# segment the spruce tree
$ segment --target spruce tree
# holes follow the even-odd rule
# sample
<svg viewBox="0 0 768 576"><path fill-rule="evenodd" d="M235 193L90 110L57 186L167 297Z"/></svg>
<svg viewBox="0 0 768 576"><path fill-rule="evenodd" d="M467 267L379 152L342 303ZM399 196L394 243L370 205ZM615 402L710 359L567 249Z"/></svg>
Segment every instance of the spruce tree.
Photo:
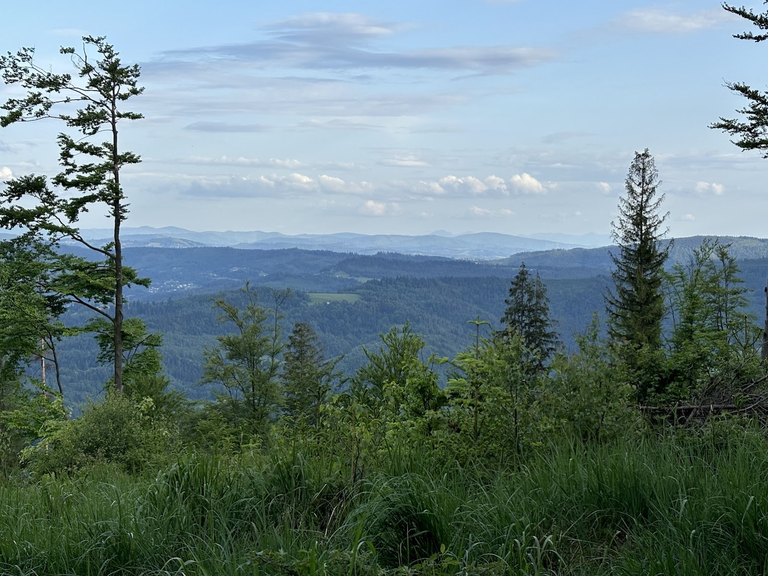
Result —
<svg viewBox="0 0 768 576"><path fill-rule="evenodd" d="M311 326L305 322L298 322L294 326L284 353L281 379L285 412L287 416L297 419L302 418L312 426L319 426L321 418L321 408L327 401L334 382L339 380L341 374L334 369L340 359L326 360L321 342Z"/></svg>
<svg viewBox="0 0 768 576"><path fill-rule="evenodd" d="M667 215L658 213L665 195L657 196L658 176L653 157L646 148L642 153L636 152L625 182L626 196L620 199L618 221L612 223L614 240L618 247L618 253L611 253L614 267L612 275L615 284L614 291L605 296L609 318L608 331L638 390L638 398L644 399L651 388L659 389L658 376L659 359L654 355L662 346L662 321L665 312L662 285L664 277L664 267L672 242L663 247L661 241L667 231L661 229Z"/></svg>
<svg viewBox="0 0 768 576"><path fill-rule="evenodd" d="M714 123L709 127L722 130L736 139L731 142L743 150L757 150L761 152L764 158L768 158L768 91L758 90L743 82L729 83L725 85L732 91L739 94L747 100L747 106L736 111L742 115L742 119L726 118L721 117L718 122ZM744 32L733 36L738 39L752 41L756 43L768 40L768 10L756 13L752 10L745 7L739 7L723 3L723 8L727 11L743 18L756 27L759 32ZM768 284L765 288L766 304L765 322L762 336L761 357L764 361L768 361Z"/></svg>
<svg viewBox="0 0 768 576"><path fill-rule="evenodd" d="M533 277L523 262L517 274L511 283L508 297L505 301L506 307L504 315L501 319L502 329L498 334L503 342L511 342L517 334L524 349L524 359L534 372L539 372L554 352L558 342L558 336L553 328L554 324L549 315L549 302L546 292L546 288L538 273Z"/></svg>
<svg viewBox="0 0 768 576"><path fill-rule="evenodd" d="M747 106L736 111L743 115L743 119L721 118L709 127L722 130L736 138L732 143L744 150L760 150L764 158L768 158L768 92L759 90L741 82L727 82L726 87L745 98L747 102ZM733 35L737 39L753 41L757 43L768 40L768 11L757 13L745 7L737 7L724 3L723 8L730 13L740 16L753 24L760 32L746 32Z"/></svg>

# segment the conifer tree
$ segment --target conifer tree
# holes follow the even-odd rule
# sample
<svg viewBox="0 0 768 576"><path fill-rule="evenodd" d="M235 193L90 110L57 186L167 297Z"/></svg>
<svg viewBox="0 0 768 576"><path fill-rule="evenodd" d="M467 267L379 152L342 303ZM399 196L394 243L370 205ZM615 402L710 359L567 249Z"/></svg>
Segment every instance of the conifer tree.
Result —
<svg viewBox="0 0 768 576"><path fill-rule="evenodd" d="M725 85L732 91L744 97L747 101L747 105L743 108L736 111L745 118L741 119L729 119L721 117L718 122L713 123L710 127L724 131L736 138L733 143L743 150L759 150L764 158L768 158L768 91L758 90L743 82L729 83ZM734 35L736 39L753 41L757 43L768 40L768 10L761 13L756 13L752 10L745 7L737 7L724 3L723 8L730 13L740 16L748 21L758 29L759 33L747 32ZM766 304L765 322L762 336L761 357L764 361L768 361L768 284L765 288Z"/></svg>
<svg viewBox="0 0 768 576"><path fill-rule="evenodd" d="M555 350L558 342L558 334L553 330L554 323L549 316L549 302L546 292L546 288L538 273L533 277L523 262L511 284L508 297L505 301L506 307L504 315L501 319L502 329L498 334L502 341L511 342L516 334L518 336L525 352L523 359L535 373L541 371Z"/></svg>
<svg viewBox="0 0 768 576"><path fill-rule="evenodd" d="M699 392L713 382L744 374L755 355L755 344L759 337L753 316L748 313L747 289L739 276L739 269L735 259L728 251L729 245L720 245L717 240L705 239L694 252L688 265L676 263L668 277L670 307L672 326L669 361L670 375L675 382L676 399L688 400L691 395Z"/></svg>
<svg viewBox="0 0 768 576"><path fill-rule="evenodd" d="M618 246L618 253L610 254L615 267L612 274L615 285L614 291L606 297L609 319L609 333L614 342L626 349L637 350L641 349L656 350L661 347L662 321L664 314L664 299L662 288L664 269L671 243L663 247L660 241L667 232L661 229L667 215L658 213L665 196L656 197L659 180L653 157L646 148L641 154L636 152L625 182L626 196L620 199L618 221L612 223L614 240Z"/></svg>
<svg viewBox="0 0 768 576"><path fill-rule="evenodd" d="M285 410L287 415L296 418L303 418L311 425L316 427L320 425L322 407L326 402L334 382L341 376L334 368L340 359L326 360L322 346L318 336L311 326L305 322L298 322L294 326L284 353L281 377Z"/></svg>
<svg viewBox="0 0 768 576"><path fill-rule="evenodd" d="M747 101L747 106L736 111L744 116L744 120L722 118L712 124L711 128L723 130L736 138L732 143L744 150L760 150L764 158L768 158L768 92L755 89L745 83L739 82L729 82L725 85L732 91L744 97ZM756 14L753 10L724 3L723 8L730 13L740 16L753 24L760 32L756 33L750 32L739 33L733 36L738 39L753 41L757 43L768 40L768 11Z"/></svg>

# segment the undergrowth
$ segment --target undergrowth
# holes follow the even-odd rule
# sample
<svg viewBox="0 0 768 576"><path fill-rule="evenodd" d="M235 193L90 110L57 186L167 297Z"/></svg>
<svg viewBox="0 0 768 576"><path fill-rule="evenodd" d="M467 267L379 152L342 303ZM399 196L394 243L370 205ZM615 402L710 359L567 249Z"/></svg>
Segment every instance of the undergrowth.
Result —
<svg viewBox="0 0 768 576"><path fill-rule="evenodd" d="M566 442L544 446L522 465L504 469L477 462L450 465L421 448L409 449L410 457L392 458L353 484L345 463L299 447L279 455L236 457L187 456L154 475L131 476L117 466L92 466L68 477L6 478L0 484L0 573L20 575L45 574L101 575L114 574L394 575L641 574L767 574L768 539L768 445L757 431L744 430L711 436L678 434L598 445Z"/></svg>

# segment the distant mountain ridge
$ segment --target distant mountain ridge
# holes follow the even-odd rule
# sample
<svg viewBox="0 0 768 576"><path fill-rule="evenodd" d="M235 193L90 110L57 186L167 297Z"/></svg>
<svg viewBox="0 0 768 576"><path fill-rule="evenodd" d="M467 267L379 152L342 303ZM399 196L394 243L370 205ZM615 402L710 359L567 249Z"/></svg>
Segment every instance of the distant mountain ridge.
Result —
<svg viewBox="0 0 768 576"><path fill-rule="evenodd" d="M595 274L608 273L613 267L610 253L615 247L606 246L597 248L577 248L566 250L559 249L519 253L493 262L505 266L518 266L524 262L527 267L534 269L556 269L579 268L586 270L592 270ZM717 236L693 236L671 240L673 244L669 256L668 265L688 262L694 251L707 238L716 240L723 246L729 245L729 253L738 261L768 258L768 239L749 237ZM666 240L662 244L667 245L670 241Z"/></svg>
<svg viewBox="0 0 768 576"><path fill-rule="evenodd" d="M232 247L244 249L282 249L297 248L307 250L320 250L368 255L384 252L393 252L409 255L421 255L465 259L490 260L502 258L521 252L574 248L594 245L596 236L589 236L589 241L579 242L583 237L559 235L557 241L547 239L486 232L451 235L442 232L426 235L397 235L383 234L371 235L352 233L286 235L276 232L246 231L210 231L198 232L175 227L154 228L150 227L125 227L121 238L126 247L161 247L165 248L214 247ZM112 231L105 229L82 229L83 236L92 241L108 242Z"/></svg>

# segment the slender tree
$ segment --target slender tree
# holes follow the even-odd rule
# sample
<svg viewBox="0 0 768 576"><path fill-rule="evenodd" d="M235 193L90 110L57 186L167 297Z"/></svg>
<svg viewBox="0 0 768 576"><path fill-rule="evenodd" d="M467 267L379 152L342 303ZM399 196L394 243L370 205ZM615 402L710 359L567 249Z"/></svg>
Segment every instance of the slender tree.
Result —
<svg viewBox="0 0 768 576"><path fill-rule="evenodd" d="M242 309L223 298L214 299L214 307L220 311L218 319L221 324L234 324L235 332L217 337L218 346L205 350L202 383L217 383L223 385L229 397L220 397L231 409L236 425L247 428L253 434L264 434L277 410L279 403L279 357L284 346L280 332L280 306L284 300L279 298L279 292L275 298L275 307L271 312L258 304L258 295L247 282L242 290L246 303Z"/></svg>
<svg viewBox="0 0 768 576"><path fill-rule="evenodd" d="M320 425L322 407L327 401L334 382L339 380L341 374L334 369L340 359L326 360L319 337L309 324L299 321L294 326L284 353L281 377L285 410L287 415L296 418L303 418L311 425L316 427Z"/></svg>
<svg viewBox="0 0 768 576"><path fill-rule="evenodd" d="M65 126L77 132L76 136L63 133L58 134L59 160L63 170L51 180L56 190L50 188L45 177L30 175L9 181L0 198L0 225L7 228L23 228L54 244L63 239L77 242L106 260L100 263L69 255L58 257L58 267L62 270L60 288L65 295L99 313L112 324L114 347L114 388L120 392L123 385L123 288L137 279L134 272L122 265L121 226L128 213L128 206L121 182L121 169L141 161L137 155L121 150L117 131L124 121L142 118L140 114L123 110L124 101L143 92L137 84L140 72L137 65L123 65L116 51L103 37L84 36L81 53L71 47L61 48L60 53L69 56L80 80L74 80L70 74L56 74L34 62L34 48L23 48L15 54L0 55L0 71L6 84L17 84L28 92L21 98L10 98L1 107L0 126L6 127L14 123L54 118L64 122ZM113 226L113 241L102 247L91 244L80 234L77 223L81 215L98 206L105 208Z"/></svg>
<svg viewBox="0 0 768 576"><path fill-rule="evenodd" d="M419 356L425 345L423 339L413 332L409 321L400 330L395 325L385 334L380 334L381 343L378 352L362 348L368 362L360 367L352 380L352 387L366 389L370 391L371 400L375 403L383 402L385 395L385 388L388 384L393 383L404 385L409 373L409 364L421 362Z"/></svg>
<svg viewBox="0 0 768 576"><path fill-rule="evenodd" d="M693 253L688 264L676 263L667 277L672 323L672 329L669 341L669 375L674 382L675 397L671 401L685 401L729 372L729 367L748 364L755 354L755 342L760 337L753 316L747 313L748 299L735 259L729 253L728 246L720 245L717 240L705 239Z"/></svg>
<svg viewBox="0 0 768 576"><path fill-rule="evenodd" d="M658 213L665 195L657 197L658 175L653 157L646 148L641 154L636 152L625 182L626 196L620 199L618 221L612 223L614 240L618 246L618 252L611 255L614 266L612 274L615 285L614 291L606 296L609 319L609 334L615 342L625 349L640 349L655 350L661 347L662 321L664 314L664 299L662 288L664 269L671 243L663 247L660 241L667 232L661 229L667 215Z"/></svg>
<svg viewBox="0 0 768 576"><path fill-rule="evenodd" d="M500 320L503 326L498 335L503 341L511 342L514 336L518 335L524 351L523 360L535 372L540 372L555 350L559 339L557 332L553 329L554 323L549 316L549 302L546 292L546 288L538 273L533 277L523 262L517 274L511 283L508 297L505 301L506 307L504 315Z"/></svg>

